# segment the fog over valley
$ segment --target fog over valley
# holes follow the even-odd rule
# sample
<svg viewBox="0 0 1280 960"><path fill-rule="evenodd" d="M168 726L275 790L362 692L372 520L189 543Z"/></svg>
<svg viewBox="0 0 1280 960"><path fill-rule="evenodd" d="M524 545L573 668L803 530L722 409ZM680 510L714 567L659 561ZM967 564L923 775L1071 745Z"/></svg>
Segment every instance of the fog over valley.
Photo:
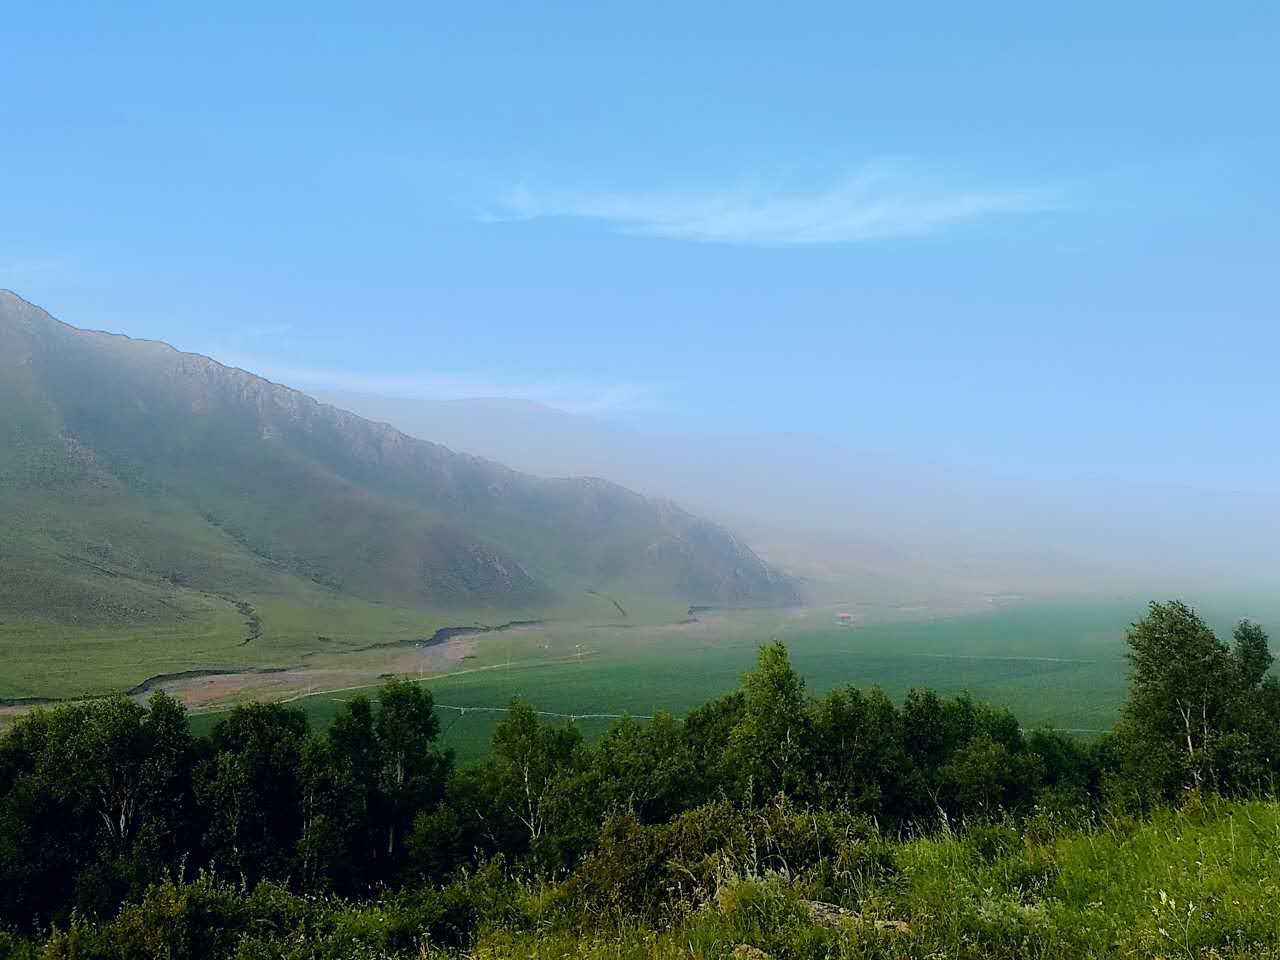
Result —
<svg viewBox="0 0 1280 960"><path fill-rule="evenodd" d="M1129 481L1122 476L1060 475L1052 466L1028 467L1018 474L932 461L924 450L916 459L859 449L809 433L753 433L745 428L713 434L650 429L555 409L535 401L495 398L440 400L313 389L318 399L456 449L544 476L600 476L653 496L670 498L737 531L766 557L813 581L823 596L887 594L897 600L963 602L998 594L1042 596L1128 594L1159 589L1205 593L1248 592L1268 587L1280 562L1280 497L1180 484L1175 474L1164 483Z"/></svg>

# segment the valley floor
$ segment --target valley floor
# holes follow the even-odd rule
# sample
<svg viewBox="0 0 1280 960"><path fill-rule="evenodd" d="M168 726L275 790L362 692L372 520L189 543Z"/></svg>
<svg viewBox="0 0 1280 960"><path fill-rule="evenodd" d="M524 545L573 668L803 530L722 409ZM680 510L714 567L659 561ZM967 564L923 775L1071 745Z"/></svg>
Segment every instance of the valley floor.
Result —
<svg viewBox="0 0 1280 960"><path fill-rule="evenodd" d="M321 729L354 694L373 693L387 675L418 677L445 706L445 741L464 761L482 755L501 710L516 696L577 725L589 736L604 730L612 715L650 716L662 710L680 714L735 686L765 640L783 638L813 694L848 684L864 688L877 684L897 700L915 686L1007 705L1029 727L1046 726L1087 736L1111 728L1125 689L1124 629L1143 611L1140 600L1037 601L918 604L840 604L784 610L700 611L691 617L684 607L629 604L626 619L601 600L597 609L534 611L527 617L544 621L497 632L456 633L424 647L423 642L443 627L506 623L510 612L424 613L317 596L304 603L250 597L263 635L245 644L246 617L228 603L215 604L206 634L184 627L117 633L0 622L0 658L8 667L0 681L0 727L33 704L20 698L71 698L136 687L165 690L189 707L196 730L207 731L233 704L255 699L298 703ZM836 622L845 611L853 614L850 625Z"/></svg>
<svg viewBox="0 0 1280 960"><path fill-rule="evenodd" d="M519 630L453 638L446 647L373 654L315 659L308 677L291 674L251 677L245 691L290 700L305 709L313 725L322 729L356 692L375 694L381 672L421 676L439 704L448 706L443 740L464 760L482 756L499 711L516 696L526 698L540 710L574 721L588 736L603 731L615 715L649 716L664 710L679 716L708 699L732 689L753 664L760 645L771 638L783 639L814 694L849 684L863 688L878 685L897 700L913 687L926 687L952 694L968 691L977 698L1009 706L1029 726L1047 726L1087 734L1110 728L1125 692L1124 627L1142 611L1137 601L985 604L981 612L952 613L950 609L853 608L862 619L846 626L835 621L846 605L776 611L700 612L695 616L622 623L557 620ZM200 679L192 691L179 693L198 713L192 720L198 730L209 729L221 713L214 702L195 703L189 697L216 685Z"/></svg>

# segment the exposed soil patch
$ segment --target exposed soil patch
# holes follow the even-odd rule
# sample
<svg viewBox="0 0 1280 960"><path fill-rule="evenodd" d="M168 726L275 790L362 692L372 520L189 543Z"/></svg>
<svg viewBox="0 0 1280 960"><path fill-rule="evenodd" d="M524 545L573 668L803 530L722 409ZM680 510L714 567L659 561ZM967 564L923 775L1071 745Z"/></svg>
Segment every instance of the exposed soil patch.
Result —
<svg viewBox="0 0 1280 960"><path fill-rule="evenodd" d="M659 629L664 632L688 632L696 630L702 630L714 624L722 622L726 618L721 615L706 616L701 617L688 617L679 621L663 625Z"/></svg>
<svg viewBox="0 0 1280 960"><path fill-rule="evenodd" d="M225 674L214 677L184 681L166 690L179 699L191 710L218 704L230 705L229 701L241 700L247 693L260 700L278 699L310 686L327 683L327 672L296 670L268 675L251 673Z"/></svg>
<svg viewBox="0 0 1280 960"><path fill-rule="evenodd" d="M477 640L483 634L471 633L454 637L447 641L428 647L422 647L400 652L391 660L382 662L381 669L398 674L409 674L421 672L444 672L450 666L469 656L475 657Z"/></svg>
<svg viewBox="0 0 1280 960"><path fill-rule="evenodd" d="M244 670L220 669L199 669L156 675L148 678L126 691L128 695L136 696L145 694L157 689L169 688L183 681L214 677L236 676L245 674L258 675L282 673L298 669L294 667L263 667Z"/></svg>
<svg viewBox="0 0 1280 960"><path fill-rule="evenodd" d="M289 700L315 693L376 684L390 676L442 673L464 660L475 657L475 641L486 632L472 627L465 633L429 645L394 645L386 648L386 654L359 666L342 664L345 655L327 656L324 665L230 671L189 671L182 675L173 675L162 683L162 688L179 699L190 709L213 708L248 697L256 699Z"/></svg>
<svg viewBox="0 0 1280 960"><path fill-rule="evenodd" d="M325 655L324 665L244 668L209 668L180 671L151 676L126 691L131 696L140 697L161 689L193 710L217 709L247 698L262 700L286 700L316 692L376 684L387 676L447 672L462 661L476 657L476 639L483 634L497 630L529 629L538 624L531 621L519 621L495 627L468 626L463 633L408 648L395 644L386 654L359 666L342 664L343 655ZM0 728L36 706L74 701L54 698L0 698Z"/></svg>
<svg viewBox="0 0 1280 960"><path fill-rule="evenodd" d="M687 614L690 618L705 614L745 612L750 611L779 611L796 612L802 615L810 608L805 604L796 602L774 604L764 603L721 604L692 604L688 607Z"/></svg>

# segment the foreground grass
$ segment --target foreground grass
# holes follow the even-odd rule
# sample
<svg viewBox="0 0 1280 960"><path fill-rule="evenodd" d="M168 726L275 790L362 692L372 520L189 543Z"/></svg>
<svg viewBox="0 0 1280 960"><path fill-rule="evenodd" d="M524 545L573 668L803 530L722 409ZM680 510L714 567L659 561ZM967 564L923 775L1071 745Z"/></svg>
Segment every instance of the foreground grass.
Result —
<svg viewBox="0 0 1280 960"><path fill-rule="evenodd" d="M1113 957L1280 957L1280 807L1273 802L1213 803L1157 813L1152 820L1105 819L1073 830L1045 815L1024 828L988 827L896 844L889 876L873 880L864 872L811 867L803 871L729 872L713 898L667 926L618 923L574 928L533 923L524 929L498 929L483 936L470 955L491 960L526 958L601 960L759 958L747 946L779 960L880 957L1018 958ZM814 901L832 902L844 908L843 917L817 921L812 915Z"/></svg>
<svg viewBox="0 0 1280 960"><path fill-rule="evenodd" d="M956 831L944 824L933 836L894 841L862 828L834 835L820 813L805 836L810 813L784 807L740 815L750 843L729 842L692 860L639 867L648 855L641 837L631 833L610 858L607 844L566 877L537 883L492 862L442 888L423 888L364 903L298 896L270 884L248 893L205 878L186 884L165 883L106 923L77 922L34 943L0 935L0 958L297 958L379 957L492 960L825 960L836 958L1280 958L1280 803L1210 800L1156 813L1147 820L1040 812L1021 826L978 824Z"/></svg>

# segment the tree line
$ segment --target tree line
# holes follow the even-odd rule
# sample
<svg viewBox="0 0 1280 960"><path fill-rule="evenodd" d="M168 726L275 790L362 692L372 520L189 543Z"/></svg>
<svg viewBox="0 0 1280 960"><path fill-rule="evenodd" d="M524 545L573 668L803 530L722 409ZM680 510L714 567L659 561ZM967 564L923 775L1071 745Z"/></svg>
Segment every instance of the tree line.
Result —
<svg viewBox="0 0 1280 960"><path fill-rule="evenodd" d="M1280 767L1280 696L1265 631L1244 620L1224 642L1185 603L1156 603L1128 632L1131 686L1116 731L1090 742L1047 730L1025 730L1006 708L914 689L898 704L877 689L840 688L813 699L780 642L766 644L739 688L679 718L662 713L651 721L621 720L591 743L571 724L544 723L528 703L517 699L493 731L489 756L464 767L439 745L440 726L429 690L420 683L392 679L373 698L353 698L326 731L311 730L304 711L277 703L235 707L205 739L192 736L182 705L160 692L142 705L124 696L31 711L0 737L0 926L30 933L78 916L107 918L158 885L210 877L251 890L266 881L292 890L359 900L434 885L497 862L530 876L562 876L604 849L636 858L646 830L712 811L786 809L851 817L888 833L921 831L1044 810L1137 809L1178 802L1189 793L1272 794Z"/></svg>

